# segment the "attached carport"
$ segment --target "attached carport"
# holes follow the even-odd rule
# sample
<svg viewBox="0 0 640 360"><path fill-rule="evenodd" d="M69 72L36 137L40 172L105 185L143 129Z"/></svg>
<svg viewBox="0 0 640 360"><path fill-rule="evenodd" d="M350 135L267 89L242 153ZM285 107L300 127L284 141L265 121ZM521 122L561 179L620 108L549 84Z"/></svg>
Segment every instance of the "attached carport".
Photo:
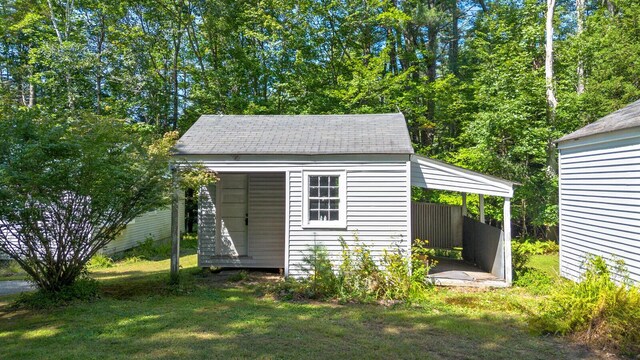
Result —
<svg viewBox="0 0 640 360"><path fill-rule="evenodd" d="M462 193L462 222L462 256L464 261L457 262L449 261L441 265L447 269L438 271L437 266L432 274L434 282L444 285L476 285L486 278L498 281L485 281L491 286L508 286L512 283L511 248L511 222L510 201L513 196L513 188L515 183L455 166L417 155L412 155L411 162L411 185L427 189L452 191ZM499 229L485 223L484 208L484 196L495 196L504 198L503 215L503 228ZM466 194L479 194L479 221L467 216L466 199ZM412 215L412 221L422 221ZM442 224L433 224L432 227L442 227ZM475 266L476 271L472 271Z"/></svg>

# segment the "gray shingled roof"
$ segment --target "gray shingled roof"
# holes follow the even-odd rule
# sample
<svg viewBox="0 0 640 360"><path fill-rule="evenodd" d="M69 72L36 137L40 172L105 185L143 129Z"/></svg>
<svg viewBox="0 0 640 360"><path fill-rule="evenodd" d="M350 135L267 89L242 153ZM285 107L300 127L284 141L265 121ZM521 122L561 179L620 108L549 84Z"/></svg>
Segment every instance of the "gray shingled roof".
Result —
<svg viewBox="0 0 640 360"><path fill-rule="evenodd" d="M606 116L582 128L559 139L555 142L561 142L581 138L592 135L626 129L640 127L640 100L638 100L625 107Z"/></svg>
<svg viewBox="0 0 640 360"><path fill-rule="evenodd" d="M324 154L412 154L413 150L404 117L401 113L393 114L343 115L204 115L181 137L176 146L177 155L200 155L285 154L299 154L303 155Z"/></svg>

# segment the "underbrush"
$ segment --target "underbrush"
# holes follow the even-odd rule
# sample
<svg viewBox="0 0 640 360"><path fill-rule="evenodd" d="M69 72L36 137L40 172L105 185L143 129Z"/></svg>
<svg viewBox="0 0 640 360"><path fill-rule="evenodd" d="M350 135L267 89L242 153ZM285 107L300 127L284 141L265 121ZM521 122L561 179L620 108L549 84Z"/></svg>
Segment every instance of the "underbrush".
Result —
<svg viewBox="0 0 640 360"><path fill-rule="evenodd" d="M87 269L92 269L109 268L114 266L115 264L112 258L109 257L103 254L95 254L89 261L86 265Z"/></svg>
<svg viewBox="0 0 640 360"><path fill-rule="evenodd" d="M273 286L269 291L282 298L289 299L336 299L342 302L361 302L365 303L382 300L416 302L425 298L428 290L431 286L427 279L428 270L435 264L427 261L428 251L425 246L427 241L415 241L410 259L402 248L397 248L392 251L384 250L381 263L377 264L374 260L370 249L364 244L359 243L356 237L355 245L349 246L344 239L340 239L342 249L339 267L333 264L325 247L321 246L315 246L309 249L309 254L304 258L305 270L308 276L304 279L298 280L290 278Z"/></svg>
<svg viewBox="0 0 640 360"><path fill-rule="evenodd" d="M538 315L531 317L529 321L530 326L534 332L542 334L548 333L564 335L572 334L589 344L630 355L640 354L640 288L631 285L622 278L617 278L619 282L615 283L614 278L625 273L622 261L615 264L613 271L601 257L592 257L587 262L587 269L579 283L566 282L556 287L551 294L549 301L543 302Z"/></svg>
<svg viewBox="0 0 640 360"><path fill-rule="evenodd" d="M514 285L527 288L532 293L537 295L549 293L554 286L555 282L549 275L542 271L529 266L532 255L540 255L557 253L558 249L558 245L552 241L527 240L516 240L512 241L512 259L513 281Z"/></svg>
<svg viewBox="0 0 640 360"><path fill-rule="evenodd" d="M0 280L4 277L9 277L24 273L24 271L20 266L15 260L0 260Z"/></svg>
<svg viewBox="0 0 640 360"><path fill-rule="evenodd" d="M123 259L132 258L136 258L146 260L159 260L164 259L170 256L172 247L170 242L166 242L160 243L151 237L147 237L143 242L139 242L137 246L124 252L123 255Z"/></svg>
<svg viewBox="0 0 640 360"><path fill-rule="evenodd" d="M98 298L99 292L99 285L97 280L84 276L75 281L74 283L63 288L56 292L40 290L34 292L22 293L13 304L13 307L18 308L45 309L67 305L77 301L86 301Z"/></svg>

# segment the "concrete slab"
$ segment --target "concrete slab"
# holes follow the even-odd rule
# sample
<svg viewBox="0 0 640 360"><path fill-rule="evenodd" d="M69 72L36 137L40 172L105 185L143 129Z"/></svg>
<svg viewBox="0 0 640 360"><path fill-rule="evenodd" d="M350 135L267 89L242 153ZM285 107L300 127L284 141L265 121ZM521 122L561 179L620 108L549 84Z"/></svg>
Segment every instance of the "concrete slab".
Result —
<svg viewBox="0 0 640 360"><path fill-rule="evenodd" d="M446 258L436 258L437 264L430 272L428 277L433 284L443 286L479 287L508 287L507 283L503 280L498 278L492 274L482 270L462 260L458 260Z"/></svg>

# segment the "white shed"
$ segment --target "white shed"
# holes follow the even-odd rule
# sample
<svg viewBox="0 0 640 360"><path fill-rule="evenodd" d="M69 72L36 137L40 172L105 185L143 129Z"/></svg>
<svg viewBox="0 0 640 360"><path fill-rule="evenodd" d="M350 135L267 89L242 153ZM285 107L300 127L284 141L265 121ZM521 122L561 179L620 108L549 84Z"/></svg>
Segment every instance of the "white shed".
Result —
<svg viewBox="0 0 640 360"><path fill-rule="evenodd" d="M640 282L640 101L636 101L624 108L608 115L597 121L557 140L559 155L560 272L562 276L576 281L584 271L585 260L589 254L601 256L607 259L618 259L624 261L629 272L629 277L636 282Z"/></svg>
<svg viewBox="0 0 640 360"><path fill-rule="evenodd" d="M306 276L303 260L313 245L323 245L337 261L340 253L340 237L350 242L356 237L370 248L374 257L379 259L385 249L403 248L409 255L411 248L411 186L416 186L505 197L505 218L509 219L509 200L513 195L512 183L428 159L414 154L404 116L399 114L346 115L203 116L182 136L176 147L175 161L201 164L217 173L220 179L217 183L201 189L199 200L198 241L198 264L202 267L282 268L287 276ZM491 243L490 263L505 284L510 283L511 271L510 248L510 226L507 220L506 233ZM172 269L178 270L178 255L174 253ZM173 240L178 241L179 237L176 230Z"/></svg>

